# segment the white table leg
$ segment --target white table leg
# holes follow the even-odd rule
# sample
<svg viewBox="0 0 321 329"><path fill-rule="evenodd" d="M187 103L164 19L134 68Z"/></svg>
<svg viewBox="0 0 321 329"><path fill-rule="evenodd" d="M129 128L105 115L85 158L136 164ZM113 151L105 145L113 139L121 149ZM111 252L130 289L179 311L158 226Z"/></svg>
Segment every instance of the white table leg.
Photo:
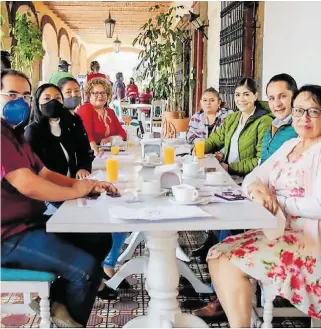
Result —
<svg viewBox="0 0 321 329"><path fill-rule="evenodd" d="M211 287L203 283L189 267L188 265L180 260L177 260L179 269L179 274L187 279L191 284L197 293L213 293L213 291Z"/></svg>
<svg viewBox="0 0 321 329"><path fill-rule="evenodd" d="M117 261L121 264L125 262L127 260L131 258L135 251L137 246L143 241L145 240L145 236L143 232L135 232L130 235L131 237L130 241L127 247L124 252L120 255Z"/></svg>
<svg viewBox="0 0 321 329"><path fill-rule="evenodd" d="M178 240L178 236L177 232L147 232L147 245L150 255L148 265L148 274L147 272L150 300L147 315L139 317L128 322L124 327L131 328L147 328L193 327L204 328L208 327L204 321L197 317L191 314L182 314L179 305L177 298L178 293L179 271L175 252Z"/></svg>
<svg viewBox="0 0 321 329"><path fill-rule="evenodd" d="M111 279L105 282L109 287L113 289L117 289L117 288L122 281L127 277L133 274L143 274L145 265L148 261L148 256L142 256L133 259L121 266L119 270L116 273Z"/></svg>
<svg viewBox="0 0 321 329"><path fill-rule="evenodd" d="M179 245L176 248L176 257L180 260L186 262L190 262L190 259L182 249Z"/></svg>

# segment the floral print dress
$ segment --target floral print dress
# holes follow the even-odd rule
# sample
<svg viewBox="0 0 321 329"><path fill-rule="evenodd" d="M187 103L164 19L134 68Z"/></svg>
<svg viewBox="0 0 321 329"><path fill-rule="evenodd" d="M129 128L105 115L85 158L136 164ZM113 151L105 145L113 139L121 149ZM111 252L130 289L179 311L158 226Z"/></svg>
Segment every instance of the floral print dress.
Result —
<svg viewBox="0 0 321 329"><path fill-rule="evenodd" d="M261 230L251 230L245 233L228 237L220 243L214 246L209 250L207 258L208 260L219 257L223 254L242 270L250 276L266 284L273 284L277 286L278 291L278 295L287 299L297 308L306 314L317 319L321 319L321 258L309 256L304 251L304 246L298 242L302 241L303 231L303 219L287 215L286 229L283 236L273 240L268 240ZM286 197L304 197L306 188L305 183L305 173L306 165L303 166L304 155L290 161L275 161L269 180L270 188L275 190L278 195L282 195Z"/></svg>

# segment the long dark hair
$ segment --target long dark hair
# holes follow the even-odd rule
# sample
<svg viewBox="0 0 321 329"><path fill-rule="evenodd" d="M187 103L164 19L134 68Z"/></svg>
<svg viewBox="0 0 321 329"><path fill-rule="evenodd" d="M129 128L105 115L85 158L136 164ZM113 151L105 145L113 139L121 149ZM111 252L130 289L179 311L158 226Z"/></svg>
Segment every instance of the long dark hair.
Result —
<svg viewBox="0 0 321 329"><path fill-rule="evenodd" d="M78 82L75 78L70 77L66 77L61 79L60 79L57 84L57 85L60 89L62 91L63 86L67 83L71 81L75 82L80 88L80 86Z"/></svg>
<svg viewBox="0 0 321 329"><path fill-rule="evenodd" d="M49 83L45 83L39 87L38 88L35 93L33 102L32 111L32 121L36 121L37 122L41 121L44 117L40 109L39 103L39 99L44 90L51 87L56 89L60 94L62 97L62 99L64 99L63 95L60 89L60 88L53 84Z"/></svg>

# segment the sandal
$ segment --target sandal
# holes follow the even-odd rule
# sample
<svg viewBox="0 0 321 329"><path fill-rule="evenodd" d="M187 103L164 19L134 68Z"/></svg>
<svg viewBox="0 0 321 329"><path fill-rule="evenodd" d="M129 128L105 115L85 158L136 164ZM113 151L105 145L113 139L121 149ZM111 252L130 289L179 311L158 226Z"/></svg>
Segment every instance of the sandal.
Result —
<svg viewBox="0 0 321 329"><path fill-rule="evenodd" d="M59 328L82 328L83 326L72 319L69 313L64 305L56 302L54 302L51 308L51 315L49 319L53 324ZM29 303L30 308L37 314L40 315L40 297L38 297L34 299Z"/></svg>
<svg viewBox="0 0 321 329"><path fill-rule="evenodd" d="M224 314L224 311L218 299L215 299L215 300L209 303L204 307L193 311L192 314L197 316L200 317L216 317L220 316Z"/></svg>

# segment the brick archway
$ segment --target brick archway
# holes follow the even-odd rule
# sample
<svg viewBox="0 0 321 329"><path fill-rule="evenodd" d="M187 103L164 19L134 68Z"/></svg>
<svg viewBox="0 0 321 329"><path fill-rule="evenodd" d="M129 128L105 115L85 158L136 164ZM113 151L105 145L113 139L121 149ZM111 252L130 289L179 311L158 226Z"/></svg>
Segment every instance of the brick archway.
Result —
<svg viewBox="0 0 321 329"><path fill-rule="evenodd" d="M50 24L53 28L55 30L57 37L58 35L57 28L53 20L50 16L46 15L44 15L41 20L40 29L42 33L44 28L44 27L46 24Z"/></svg>
<svg viewBox="0 0 321 329"><path fill-rule="evenodd" d="M58 46L58 55L60 52L60 44L62 36L65 35L68 41L69 46L70 50L70 54L71 52L71 45L69 36L65 28L60 28L58 35L58 40L57 38Z"/></svg>

